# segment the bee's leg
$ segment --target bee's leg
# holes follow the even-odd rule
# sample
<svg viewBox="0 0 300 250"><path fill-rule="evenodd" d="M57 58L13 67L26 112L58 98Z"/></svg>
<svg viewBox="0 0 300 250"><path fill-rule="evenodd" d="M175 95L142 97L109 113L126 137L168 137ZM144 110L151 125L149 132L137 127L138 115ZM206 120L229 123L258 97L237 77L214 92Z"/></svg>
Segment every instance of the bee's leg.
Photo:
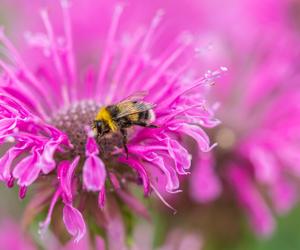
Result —
<svg viewBox="0 0 300 250"><path fill-rule="evenodd" d="M127 130L125 129L120 129L120 131L123 137L123 141L122 141L124 149L126 154L126 158L128 159L128 155L127 140Z"/></svg>
<svg viewBox="0 0 300 250"><path fill-rule="evenodd" d="M105 145L103 145L103 135L98 134L97 137L97 143L99 143L100 147L101 153L104 153L105 149ZM105 141L104 142L105 144Z"/></svg>
<svg viewBox="0 0 300 250"><path fill-rule="evenodd" d="M134 122L131 124L141 126L144 127L153 128L157 128L159 127L153 124L148 124L144 122L138 121Z"/></svg>
<svg viewBox="0 0 300 250"><path fill-rule="evenodd" d="M151 128L158 128L158 126L153 124L149 124L151 125L147 125L146 127Z"/></svg>

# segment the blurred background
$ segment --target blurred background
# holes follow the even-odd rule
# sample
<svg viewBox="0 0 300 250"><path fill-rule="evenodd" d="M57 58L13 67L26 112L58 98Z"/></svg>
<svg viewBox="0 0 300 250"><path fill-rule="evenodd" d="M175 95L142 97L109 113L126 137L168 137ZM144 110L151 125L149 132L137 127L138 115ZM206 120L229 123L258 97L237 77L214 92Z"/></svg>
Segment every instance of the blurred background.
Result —
<svg viewBox="0 0 300 250"><path fill-rule="evenodd" d="M216 250L220 249L225 250L283 250L281 249L291 250L300 249L300 240L299 236L300 220L300 208L298 205L288 214L279 218L277 228L273 235L267 239L258 238L255 234L249 227L245 218L242 219L238 238L232 236L232 234L236 229L230 227L230 221L221 221L216 218L210 218L208 223L211 231L215 233L209 238L203 237L203 232L205 232L205 228L200 227L202 232L198 232L197 237L204 241L202 249L209 250ZM0 249L7 250L13 249L22 250L28 250L24 244L16 246L14 237L9 243L6 239L11 238L11 234L7 235L8 226L11 222L17 225L20 223L22 214L26 205L26 201L20 201L16 190L9 190L2 186L1 187L1 195L2 199L0 204L1 208L0 221ZM140 234L149 234L149 230L155 236L149 241L158 246L164 243L168 227L164 217L160 214L154 216L153 224L153 228L145 230L143 226L138 228L141 230ZM31 231L31 235L34 235L34 238L38 239L37 229L35 226ZM227 219L237 220L237 216L233 216ZM145 221L140 221L140 225L145 225ZM138 239L145 244L145 239ZM15 248L7 248L10 244ZM176 215L170 219L176 220ZM14 234L18 233L14 227ZM182 214L184 211L180 211ZM186 213L190 211L185 211ZM145 248L149 249L153 248Z"/></svg>

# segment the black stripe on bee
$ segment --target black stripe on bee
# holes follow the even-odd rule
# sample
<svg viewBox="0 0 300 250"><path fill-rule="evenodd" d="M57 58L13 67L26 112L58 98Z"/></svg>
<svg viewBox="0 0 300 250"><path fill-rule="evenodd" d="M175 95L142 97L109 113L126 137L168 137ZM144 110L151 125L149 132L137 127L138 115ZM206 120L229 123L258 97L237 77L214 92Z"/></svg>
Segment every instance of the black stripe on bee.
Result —
<svg viewBox="0 0 300 250"><path fill-rule="evenodd" d="M110 114L112 118L112 119L116 117L117 117L117 116L119 113L120 112L119 109L116 105L109 105L111 106L107 106L106 109Z"/></svg>
<svg viewBox="0 0 300 250"><path fill-rule="evenodd" d="M149 111L148 110L146 111L140 112L139 115L139 120L148 120L149 116Z"/></svg>

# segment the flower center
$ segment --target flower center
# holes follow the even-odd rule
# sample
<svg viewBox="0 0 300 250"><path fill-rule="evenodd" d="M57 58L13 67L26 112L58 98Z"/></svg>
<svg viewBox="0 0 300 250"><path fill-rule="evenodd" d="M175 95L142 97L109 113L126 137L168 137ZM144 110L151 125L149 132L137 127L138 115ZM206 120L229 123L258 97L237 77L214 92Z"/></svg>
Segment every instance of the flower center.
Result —
<svg viewBox="0 0 300 250"><path fill-rule="evenodd" d="M70 140L74 147L74 153L79 155L85 154L85 147L87 138L86 125L91 127L93 122L100 107L97 103L91 100L85 100L74 104L61 110L55 114L51 118L50 123L68 135L69 140Z"/></svg>
<svg viewBox="0 0 300 250"><path fill-rule="evenodd" d="M86 128L88 125L91 129L94 120L101 106L94 101L90 100L85 100L81 101L61 110L51 117L50 123L60 130L67 134L69 139L74 147L72 151L73 155L85 155L85 149L87 138L87 133ZM111 133L101 138L97 138L97 142L102 156L106 158L110 156L108 154L114 150L116 146L118 147L122 147L122 139L120 133Z"/></svg>

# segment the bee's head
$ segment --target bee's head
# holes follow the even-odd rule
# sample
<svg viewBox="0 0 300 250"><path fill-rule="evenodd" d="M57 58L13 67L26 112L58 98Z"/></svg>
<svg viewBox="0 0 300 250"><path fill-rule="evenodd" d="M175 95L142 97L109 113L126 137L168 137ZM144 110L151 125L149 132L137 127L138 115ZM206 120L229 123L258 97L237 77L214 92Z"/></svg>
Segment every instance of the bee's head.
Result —
<svg viewBox="0 0 300 250"><path fill-rule="evenodd" d="M104 132L104 123L100 120L94 120L94 127L96 130L98 135L102 136Z"/></svg>

